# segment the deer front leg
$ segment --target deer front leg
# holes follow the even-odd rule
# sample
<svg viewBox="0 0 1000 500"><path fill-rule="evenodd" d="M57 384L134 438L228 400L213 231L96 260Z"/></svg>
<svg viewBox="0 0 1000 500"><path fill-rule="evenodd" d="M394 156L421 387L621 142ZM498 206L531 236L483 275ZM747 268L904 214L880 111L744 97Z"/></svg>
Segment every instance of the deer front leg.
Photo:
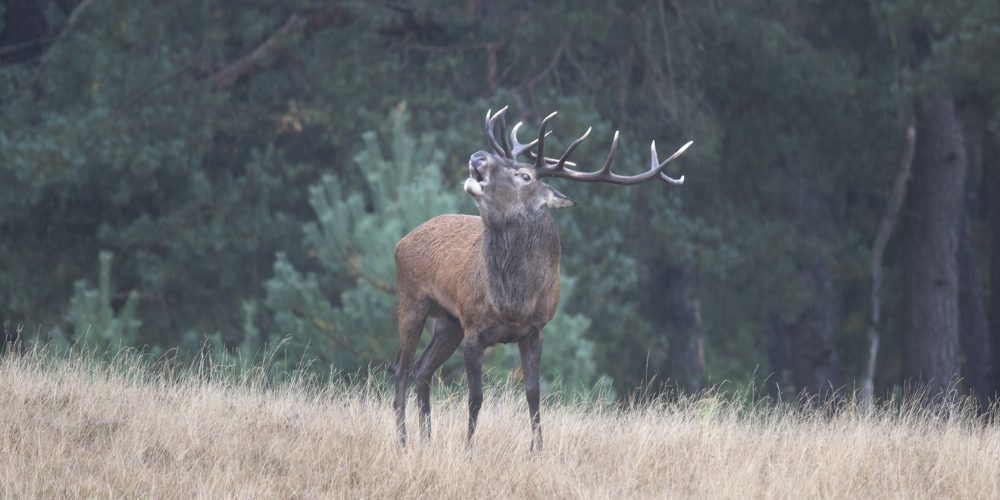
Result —
<svg viewBox="0 0 1000 500"><path fill-rule="evenodd" d="M483 398L482 387L482 359L484 349L477 336L472 336L466 340L464 348L464 357L468 383L469 385L469 419L467 441L467 446L471 444L476 427L478 415L481 407Z"/></svg>
<svg viewBox="0 0 1000 500"><path fill-rule="evenodd" d="M531 451L541 450L543 442L540 421L540 360L542 348L542 333L540 331L519 341L518 345L521 357L523 378L530 417L532 433Z"/></svg>

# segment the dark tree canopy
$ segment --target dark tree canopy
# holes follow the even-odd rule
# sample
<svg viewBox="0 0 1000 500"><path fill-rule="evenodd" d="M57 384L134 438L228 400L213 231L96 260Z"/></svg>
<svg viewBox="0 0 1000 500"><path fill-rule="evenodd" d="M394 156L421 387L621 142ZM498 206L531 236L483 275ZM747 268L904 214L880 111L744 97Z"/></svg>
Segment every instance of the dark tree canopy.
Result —
<svg viewBox="0 0 1000 500"><path fill-rule="evenodd" d="M874 377L876 395L913 383L959 388L989 399L1000 387L1000 251L1000 4L991 0L964 0L953 6L910 0L596 1L518 2L503 0L392 3L268 2L113 0L0 1L0 322L7 337L112 348L141 345L155 354L176 347L196 351L205 345L253 357L279 344L285 355L268 358L278 371L310 358L323 371L389 363L396 349L393 245L407 230L438 213L475 211L460 187L469 154L486 146L481 123L486 110L507 106L527 138L546 114L557 109L551 150L560 150L591 125L591 138L573 155L584 171L602 164L615 129L622 131L615 171L630 175L646 169L650 139L664 152L696 141L670 174L687 176L682 187L587 185L557 180L551 182L580 204L555 216L563 242L563 301L546 331L545 377L588 386L610 382L620 396L640 386L696 391L727 379L738 384L764 379L771 392L821 394L860 387L868 359L870 325L881 339ZM871 326L872 252L911 124L917 129L911 177L896 226L883 249L880 321ZM486 356L503 371L518 366L516 351L497 349ZM445 379L461 376L456 362L444 365Z"/></svg>

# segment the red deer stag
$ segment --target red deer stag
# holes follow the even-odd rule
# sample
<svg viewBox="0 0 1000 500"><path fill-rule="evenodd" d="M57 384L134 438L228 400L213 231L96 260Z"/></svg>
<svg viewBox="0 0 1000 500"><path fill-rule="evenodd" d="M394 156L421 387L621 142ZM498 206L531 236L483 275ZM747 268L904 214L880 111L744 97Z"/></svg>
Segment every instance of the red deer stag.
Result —
<svg viewBox="0 0 1000 500"><path fill-rule="evenodd" d="M524 145L516 140L520 122L511 130L509 142L494 136L495 122L503 116L506 106L495 114L487 113L485 123L486 137L495 154L479 150L470 157L464 189L474 199L481 216L441 215L421 224L398 242L396 252L400 348L395 364L395 388L394 407L400 444L406 444L405 409L408 380L415 351L427 317L435 318L433 338L411 371L415 378L421 434L430 438L430 384L432 375L462 343L469 390L468 443L472 439L482 401L482 359L485 348L500 343L518 342L532 430L531 450L542 448L539 406L539 368L542 345L542 329L554 315L559 299L560 240L549 209L569 207L576 203L539 179L554 177L586 182L604 182L626 185L642 183L657 178L671 184L681 184L684 178L674 179L663 173L664 167L688 149L690 141L661 163L656 156L655 141L651 146L651 169L641 174L627 177L609 171L619 142L616 131L607 161L595 172L577 172L567 157L589 136L590 128L557 159L544 156L547 124L557 113L552 113L541 122L538 138ZM517 156L526 155L534 164L518 163Z"/></svg>

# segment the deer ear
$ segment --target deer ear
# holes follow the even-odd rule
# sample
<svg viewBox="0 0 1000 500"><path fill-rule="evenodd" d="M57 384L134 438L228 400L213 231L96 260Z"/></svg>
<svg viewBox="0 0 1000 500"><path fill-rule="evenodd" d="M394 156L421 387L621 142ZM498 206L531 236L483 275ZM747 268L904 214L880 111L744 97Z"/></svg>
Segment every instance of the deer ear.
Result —
<svg viewBox="0 0 1000 500"><path fill-rule="evenodd" d="M550 186L546 185L544 196L545 204L548 208L553 209L565 208L573 206L577 203L575 201Z"/></svg>

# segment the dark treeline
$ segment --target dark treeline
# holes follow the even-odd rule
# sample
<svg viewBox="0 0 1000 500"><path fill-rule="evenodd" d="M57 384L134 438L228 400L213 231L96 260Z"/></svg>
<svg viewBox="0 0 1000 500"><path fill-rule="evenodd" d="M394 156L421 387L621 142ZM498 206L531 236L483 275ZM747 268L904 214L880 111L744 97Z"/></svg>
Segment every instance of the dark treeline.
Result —
<svg viewBox="0 0 1000 500"><path fill-rule="evenodd" d="M555 214L563 239L563 297L558 316L546 329L545 376L583 385L609 380L620 395L643 384L696 390L723 381L765 380L769 390L787 395L860 389L867 379L880 397L911 384L951 387L986 398L1000 390L1000 68L1000 4L993 0L763 0L364 2L179 0L3 0L0 11L0 320L7 338L96 347L142 346L153 353L210 346L250 358L280 347L267 361L279 369L306 359L348 371L392 360L396 349L393 245L411 228L439 212L475 212L460 186L469 154L486 146L481 124L487 109L510 105L508 115L525 121L524 140L550 110L559 110L551 142L562 148L591 125L595 132L574 156L588 170L602 164L615 129L623 134L616 170L631 174L646 168L649 139L663 152L696 141L670 175L687 175L684 186L646 185L631 188L552 181L579 206ZM501 371L517 366L516 349L497 349L488 356ZM462 376L455 359L444 370L445 379Z"/></svg>

